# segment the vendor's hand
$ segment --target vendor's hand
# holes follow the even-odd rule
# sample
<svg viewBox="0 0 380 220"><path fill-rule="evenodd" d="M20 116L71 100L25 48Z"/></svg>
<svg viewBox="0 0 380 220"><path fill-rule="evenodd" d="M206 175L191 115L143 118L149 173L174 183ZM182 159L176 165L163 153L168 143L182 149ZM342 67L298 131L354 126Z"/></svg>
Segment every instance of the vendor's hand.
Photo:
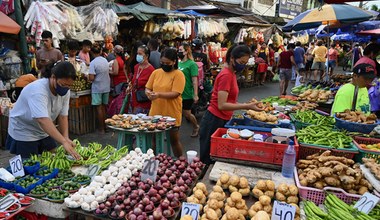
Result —
<svg viewBox="0 0 380 220"><path fill-rule="evenodd" d="M157 92L151 92L149 96L148 97L149 99L153 101L154 100L158 98L159 98L159 93Z"/></svg>
<svg viewBox="0 0 380 220"><path fill-rule="evenodd" d="M250 109L256 111L264 111L264 105L260 102L253 102L248 104L248 109Z"/></svg>
<svg viewBox="0 0 380 220"><path fill-rule="evenodd" d="M63 144L63 146L67 153L68 152L75 160L79 160L81 157L76 151L74 147L75 147L75 145L72 141L68 141L66 140Z"/></svg>
<svg viewBox="0 0 380 220"><path fill-rule="evenodd" d="M198 95L194 95L193 100L194 100L194 104L198 103L199 99Z"/></svg>

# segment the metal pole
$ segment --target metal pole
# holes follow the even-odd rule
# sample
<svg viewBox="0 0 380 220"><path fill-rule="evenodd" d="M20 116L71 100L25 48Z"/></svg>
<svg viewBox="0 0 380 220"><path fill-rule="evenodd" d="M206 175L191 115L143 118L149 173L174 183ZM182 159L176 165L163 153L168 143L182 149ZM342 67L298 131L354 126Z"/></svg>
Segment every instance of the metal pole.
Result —
<svg viewBox="0 0 380 220"><path fill-rule="evenodd" d="M23 61L23 67L24 73L28 73L30 70L29 60L27 56L28 54L27 44L26 40L26 36L25 32L24 21L21 6L21 0L15 0L14 3L15 9L16 21L21 27L21 29L19 33L19 49L21 58Z"/></svg>

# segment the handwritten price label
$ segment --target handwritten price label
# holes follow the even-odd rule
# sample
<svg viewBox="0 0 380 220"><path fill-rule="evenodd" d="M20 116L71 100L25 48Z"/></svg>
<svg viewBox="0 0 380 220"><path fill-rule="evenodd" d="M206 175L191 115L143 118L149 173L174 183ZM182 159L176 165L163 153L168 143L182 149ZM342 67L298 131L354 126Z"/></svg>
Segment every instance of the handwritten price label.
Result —
<svg viewBox="0 0 380 220"><path fill-rule="evenodd" d="M25 174L21 157L22 156L18 155L9 160L10 165L13 176L17 177L20 176L24 176Z"/></svg>
<svg viewBox="0 0 380 220"><path fill-rule="evenodd" d="M95 164L91 165L90 165L87 172L87 175L91 177L92 178L97 175L99 171L101 168L99 165Z"/></svg>
<svg viewBox="0 0 380 220"><path fill-rule="evenodd" d="M0 212L2 212L6 210L10 207L17 202L18 202L18 199L11 194L8 194L8 195L4 197L4 198L0 200Z"/></svg>
<svg viewBox="0 0 380 220"><path fill-rule="evenodd" d="M185 203L182 203L181 217L186 216L184 215L189 215L191 216L193 220L197 220L199 219L199 215L200 205L198 204L196 204L184 202Z"/></svg>
<svg viewBox="0 0 380 220"><path fill-rule="evenodd" d="M271 220L294 220L296 211L296 208L293 206L285 203L279 202L275 200L274 203Z"/></svg>
<svg viewBox="0 0 380 220"><path fill-rule="evenodd" d="M359 200L354 206L354 208L367 214L375 207L378 202L379 202L380 198L370 193L366 192L366 193L362 195L362 196Z"/></svg>
<svg viewBox="0 0 380 220"><path fill-rule="evenodd" d="M146 181L148 179L152 180L154 183L156 180L159 163L159 161L157 160L152 159L150 160L146 160L144 163L143 170L142 168L141 175L141 179L142 181Z"/></svg>

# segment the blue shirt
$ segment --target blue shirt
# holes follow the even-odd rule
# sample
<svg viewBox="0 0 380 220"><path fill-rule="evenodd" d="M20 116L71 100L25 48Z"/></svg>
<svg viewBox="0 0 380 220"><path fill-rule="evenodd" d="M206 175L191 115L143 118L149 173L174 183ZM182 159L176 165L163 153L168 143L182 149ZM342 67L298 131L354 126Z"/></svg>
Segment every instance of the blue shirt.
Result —
<svg viewBox="0 0 380 220"><path fill-rule="evenodd" d="M304 49L300 47L296 47L294 51L294 59L296 64L304 63L304 59L305 51Z"/></svg>

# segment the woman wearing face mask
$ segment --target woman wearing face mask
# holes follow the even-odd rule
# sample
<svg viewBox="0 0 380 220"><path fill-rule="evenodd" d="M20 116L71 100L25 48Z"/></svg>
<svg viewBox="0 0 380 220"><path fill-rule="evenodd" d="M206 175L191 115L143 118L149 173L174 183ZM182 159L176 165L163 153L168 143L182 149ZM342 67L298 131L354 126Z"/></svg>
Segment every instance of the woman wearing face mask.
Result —
<svg viewBox="0 0 380 220"><path fill-rule="evenodd" d="M143 113L148 114L151 106L151 101L147 97L145 93L145 86L148 80L152 73L155 69L149 62L149 56L150 52L147 46L143 45L144 46L139 46L137 51L136 60L138 63L134 68L134 73L133 77L131 81L132 90L132 105L134 114Z"/></svg>
<svg viewBox="0 0 380 220"><path fill-rule="evenodd" d="M239 103L237 102L239 90L237 82L236 73L243 72L252 52L247 45L233 45L227 52L225 66L217 76L214 83L213 91L208 109L205 113L201 122L200 131L200 157L201 161L207 164L212 163L210 156L210 146L211 136L218 128L222 128L233 115L233 111L237 110L250 109L258 111L264 110L256 104L258 103Z"/></svg>
<svg viewBox="0 0 380 220"><path fill-rule="evenodd" d="M113 49L114 53L116 56L115 62L114 60L111 73L112 78L112 82L114 90L114 94L112 94L116 96L120 94L124 85L128 82L127 77L124 71L125 60L123 51L123 47L119 45L116 45Z"/></svg>
<svg viewBox="0 0 380 220"><path fill-rule="evenodd" d="M68 62L58 62L51 70L51 66L47 66L45 78L37 80L29 84L23 89L14 107L10 112L9 121L8 134L6 146L12 154L20 154L22 158L27 158L34 154L40 154L44 151L50 151L57 147L57 142L62 145L67 152L76 159L80 159L79 154L74 150L75 144L69 139L68 122L68 115L70 95L69 89L76 77L76 72L74 66ZM55 126L54 121L57 119L58 127Z"/></svg>
<svg viewBox="0 0 380 220"><path fill-rule="evenodd" d="M154 71L150 77L146 85L146 94L152 102L151 108L149 114L150 116L158 115L169 116L176 119L176 127L170 131L170 140L173 152L176 157L183 155L183 148L179 138L179 130L182 120L182 99L181 94L183 93L185 85L185 76L178 68L178 58L176 50L170 48L162 51L160 60L161 68Z"/></svg>
<svg viewBox="0 0 380 220"><path fill-rule="evenodd" d="M180 70L183 72L186 80L185 87L182 96L183 102L182 100L183 106L183 114L187 120L191 122L193 127L193 131L190 137L197 137L199 133L199 126L196 118L191 112L192 107L193 103L197 103L199 98L198 97L198 65L194 62L190 45L184 43L179 47L178 54L179 59L181 60L178 65Z"/></svg>

